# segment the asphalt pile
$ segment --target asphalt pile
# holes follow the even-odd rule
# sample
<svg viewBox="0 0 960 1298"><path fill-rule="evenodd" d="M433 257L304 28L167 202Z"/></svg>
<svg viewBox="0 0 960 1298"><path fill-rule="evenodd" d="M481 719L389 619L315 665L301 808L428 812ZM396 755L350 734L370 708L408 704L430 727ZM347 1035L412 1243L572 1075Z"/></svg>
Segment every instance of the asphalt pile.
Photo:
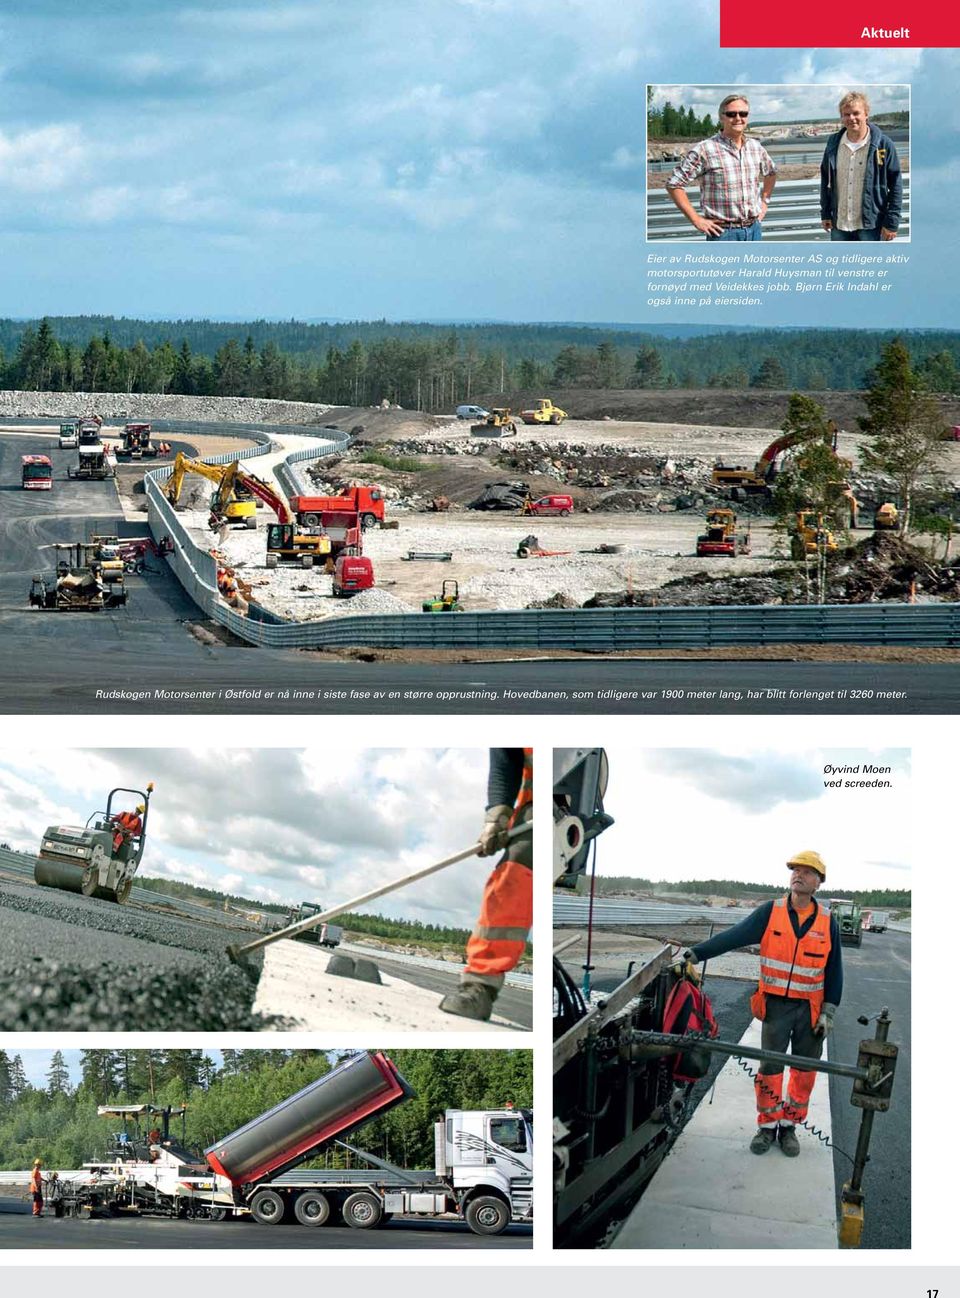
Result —
<svg viewBox="0 0 960 1298"><path fill-rule="evenodd" d="M260 1030L285 1028L285 1020L252 1012L254 985L243 972L226 964L221 968L198 970L169 969L161 971L103 962L94 969L37 956L7 970L0 980L0 1031L183 1030Z"/></svg>

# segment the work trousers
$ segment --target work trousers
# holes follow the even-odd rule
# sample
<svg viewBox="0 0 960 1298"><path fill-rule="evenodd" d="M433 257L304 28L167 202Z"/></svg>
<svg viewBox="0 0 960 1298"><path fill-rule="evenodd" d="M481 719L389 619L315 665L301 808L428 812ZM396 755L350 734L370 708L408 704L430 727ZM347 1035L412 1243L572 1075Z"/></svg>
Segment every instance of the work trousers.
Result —
<svg viewBox="0 0 960 1298"><path fill-rule="evenodd" d="M467 964L462 979L463 983L479 983L498 991L503 984L505 974L516 967L523 955L532 919L532 825L531 834L513 841L486 882L478 922L467 944Z"/></svg>
<svg viewBox="0 0 960 1298"><path fill-rule="evenodd" d="M42 1192L32 1191L31 1195L32 1199L32 1215L36 1217L42 1216L43 1204L43 1197Z"/></svg>
<svg viewBox="0 0 960 1298"><path fill-rule="evenodd" d="M786 1100L783 1095L784 1069L781 1065L763 1063L755 1082L758 1122L760 1127L774 1125L792 1126L806 1120L810 1097L816 1078L816 1072L790 1068ZM765 999L765 1016L762 1023L761 1048L784 1053L789 1048L794 1055L820 1059L823 1049L823 1037L813 1031L809 1001L804 998L785 997L768 994Z"/></svg>

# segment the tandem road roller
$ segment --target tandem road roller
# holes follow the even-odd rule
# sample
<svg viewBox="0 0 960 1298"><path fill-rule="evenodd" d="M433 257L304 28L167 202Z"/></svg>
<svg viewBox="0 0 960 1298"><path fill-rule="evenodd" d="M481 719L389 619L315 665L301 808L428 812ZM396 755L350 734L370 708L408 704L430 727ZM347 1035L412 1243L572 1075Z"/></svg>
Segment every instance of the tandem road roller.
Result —
<svg viewBox="0 0 960 1298"><path fill-rule="evenodd" d="M154 787L151 781L145 791L118 787L110 791L105 811L92 813L84 827L50 825L43 836L34 871L36 884L121 903L127 901L145 846L150 797ZM116 811L124 794L133 794L137 801L137 811Z"/></svg>

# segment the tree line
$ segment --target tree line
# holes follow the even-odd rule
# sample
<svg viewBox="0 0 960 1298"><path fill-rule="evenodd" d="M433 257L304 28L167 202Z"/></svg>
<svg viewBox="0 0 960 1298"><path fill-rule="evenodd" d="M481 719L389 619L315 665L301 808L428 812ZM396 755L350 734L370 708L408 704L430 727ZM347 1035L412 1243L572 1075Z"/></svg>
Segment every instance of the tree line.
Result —
<svg viewBox="0 0 960 1298"><path fill-rule="evenodd" d="M647 117L647 131L648 139L693 139L702 140L716 133L720 128L717 118L710 112L699 117L690 106L674 105L669 99L660 107L649 107Z"/></svg>
<svg viewBox="0 0 960 1298"><path fill-rule="evenodd" d="M73 1086L61 1051L53 1054L44 1087L27 1083L21 1056L0 1051L0 1168L27 1169L38 1156L49 1168L73 1168L107 1155L119 1120L97 1117L97 1105L141 1104L186 1106L185 1135L188 1147L202 1150L323 1075L349 1054L311 1050L224 1050L219 1064L201 1050L83 1050L80 1081ZM357 1141L373 1154L410 1166L430 1166L433 1158L433 1122L448 1108L495 1108L512 1102L516 1107L532 1107L532 1052L521 1050L400 1050L389 1053L416 1096L365 1127ZM317 1162L340 1167L348 1160L342 1151L332 1151ZM180 1139L180 1121L170 1134Z"/></svg>
<svg viewBox="0 0 960 1298"><path fill-rule="evenodd" d="M717 896L738 900L759 896L780 896L787 890L786 880L781 884L756 883L724 879L701 879L678 881L657 881L629 876L605 876L596 877L596 890L598 895L613 896L642 892L673 893L697 896ZM865 906L893 909L911 909L911 889L880 889L850 890L823 886L823 891L826 896L856 901Z"/></svg>
<svg viewBox="0 0 960 1298"><path fill-rule="evenodd" d="M318 327L268 326L213 326L203 322L183 322L179 339L157 335L157 324L127 321L123 337L106 323L81 334L76 323L46 318L36 323L0 322L0 384L6 389L164 393L259 397L359 406L388 400L410 409L443 410L475 400L509 405L508 394L554 388L749 388L810 391L863 389L887 344L896 336L892 331L784 330L727 331L692 337L663 337L637 330L525 325L476 328L377 324L357 325L352 337L303 349L304 332ZM953 331L916 331L905 334L917 376L930 392L960 393L960 335ZM142 330L129 342L131 324ZM288 337L298 348L284 349Z"/></svg>

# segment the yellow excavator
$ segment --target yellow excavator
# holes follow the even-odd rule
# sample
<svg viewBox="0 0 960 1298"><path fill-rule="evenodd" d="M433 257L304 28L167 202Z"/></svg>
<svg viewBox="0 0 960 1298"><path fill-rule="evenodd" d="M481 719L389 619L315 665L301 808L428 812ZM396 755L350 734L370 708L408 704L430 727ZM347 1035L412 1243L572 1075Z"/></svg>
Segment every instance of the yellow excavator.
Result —
<svg viewBox="0 0 960 1298"><path fill-rule="evenodd" d="M165 486L165 493L171 504L176 505L180 497L186 474L197 474L217 484L215 499L218 514L229 522L250 529L255 529L257 525L256 513L257 501L254 495L244 484L238 460L226 465L212 465L186 457L182 452L178 452L171 474Z"/></svg>

